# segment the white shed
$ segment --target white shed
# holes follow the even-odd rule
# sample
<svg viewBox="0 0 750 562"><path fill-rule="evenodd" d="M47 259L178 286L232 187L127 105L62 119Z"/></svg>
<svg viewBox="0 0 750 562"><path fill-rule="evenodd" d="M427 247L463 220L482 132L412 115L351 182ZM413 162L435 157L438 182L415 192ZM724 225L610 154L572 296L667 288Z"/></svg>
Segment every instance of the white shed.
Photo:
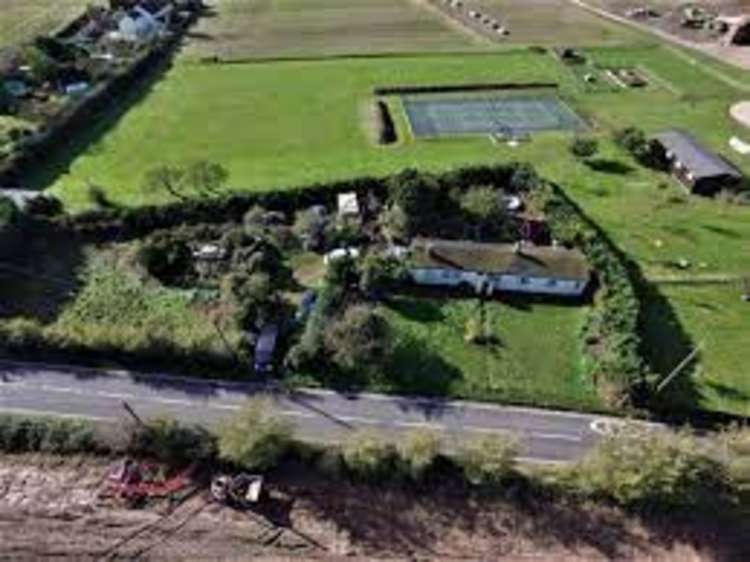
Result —
<svg viewBox="0 0 750 562"><path fill-rule="evenodd" d="M339 217L344 218L358 218L360 215L360 208L356 192L352 192L348 193L342 193L338 194L337 203Z"/></svg>

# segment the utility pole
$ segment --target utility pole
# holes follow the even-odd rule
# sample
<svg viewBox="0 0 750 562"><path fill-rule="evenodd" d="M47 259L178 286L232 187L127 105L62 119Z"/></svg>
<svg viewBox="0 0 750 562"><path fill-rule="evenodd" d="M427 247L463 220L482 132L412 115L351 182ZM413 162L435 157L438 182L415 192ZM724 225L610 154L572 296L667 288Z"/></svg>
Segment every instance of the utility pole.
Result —
<svg viewBox="0 0 750 562"><path fill-rule="evenodd" d="M655 395L658 394L676 378L692 361L697 355L702 347L702 343L694 348L656 388Z"/></svg>

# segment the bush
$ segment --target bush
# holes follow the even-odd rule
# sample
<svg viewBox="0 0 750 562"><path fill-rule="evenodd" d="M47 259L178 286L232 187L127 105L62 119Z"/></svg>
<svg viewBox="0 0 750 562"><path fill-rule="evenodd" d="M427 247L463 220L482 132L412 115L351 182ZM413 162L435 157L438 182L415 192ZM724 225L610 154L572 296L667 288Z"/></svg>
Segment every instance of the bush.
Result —
<svg viewBox="0 0 750 562"><path fill-rule="evenodd" d="M152 275L166 285L181 286L188 285L193 275L193 266L192 253L187 243L177 233L165 232L156 234L141 244L137 255L139 263Z"/></svg>
<svg viewBox="0 0 750 562"><path fill-rule="evenodd" d="M598 142L595 138L581 137L575 137L570 146L570 151L576 158L583 159L589 158L595 155L598 151Z"/></svg>
<svg viewBox="0 0 750 562"><path fill-rule="evenodd" d="M605 439L581 463L570 469L569 480L578 492L596 498L604 498L626 506L644 507L662 509L712 504L726 498L731 489L726 467L701 448L693 437L685 433L674 433L666 431L652 431L631 427Z"/></svg>
<svg viewBox="0 0 750 562"><path fill-rule="evenodd" d="M211 460L216 456L216 439L209 431L198 425L183 425L172 419L162 418L149 421L142 425L136 425L131 428L127 450L131 455L144 456L174 466L179 466L198 461Z"/></svg>
<svg viewBox="0 0 750 562"><path fill-rule="evenodd" d="M61 215L64 209L62 202L54 196L45 194L45 195L27 200L25 211L28 215L42 217L53 217Z"/></svg>
<svg viewBox="0 0 750 562"><path fill-rule="evenodd" d="M76 454L95 453L100 451L105 447L97 441L93 427L86 422L43 418L25 418L8 415L0 415L0 452L13 453L43 452L57 454Z"/></svg>
<svg viewBox="0 0 750 562"><path fill-rule="evenodd" d="M351 475L365 480L376 481L392 476L395 463L395 447L375 433L360 431L351 435L343 444L341 450L341 457L344 466Z"/></svg>
<svg viewBox="0 0 750 562"><path fill-rule="evenodd" d="M442 449L442 439L437 432L429 430L413 430L404 436L398 445L399 460L403 467L403 472L415 481L421 481L434 467Z"/></svg>
<svg viewBox="0 0 750 562"><path fill-rule="evenodd" d="M291 441L292 430L288 423L274 413L272 403L267 399L256 398L250 400L226 423L219 429L218 447L221 458L249 470L266 470L274 467L289 449Z"/></svg>
<svg viewBox="0 0 750 562"><path fill-rule="evenodd" d="M376 254L368 254L361 263L359 287L363 294L375 299L380 299L386 292L398 287L407 279L407 273L404 268L402 262L396 259Z"/></svg>
<svg viewBox="0 0 750 562"><path fill-rule="evenodd" d="M391 350L391 334L387 321L371 307L364 305L356 305L348 308L341 317L328 327L324 336L325 346L333 361L339 367L346 370L358 369L363 370L373 369L387 361Z"/></svg>
<svg viewBox="0 0 750 562"><path fill-rule="evenodd" d="M518 445L515 439L498 435L487 435L466 443L460 451L457 460L458 465L462 467L464 475L468 482L474 485L491 487L502 484L515 474L516 460L518 452Z"/></svg>

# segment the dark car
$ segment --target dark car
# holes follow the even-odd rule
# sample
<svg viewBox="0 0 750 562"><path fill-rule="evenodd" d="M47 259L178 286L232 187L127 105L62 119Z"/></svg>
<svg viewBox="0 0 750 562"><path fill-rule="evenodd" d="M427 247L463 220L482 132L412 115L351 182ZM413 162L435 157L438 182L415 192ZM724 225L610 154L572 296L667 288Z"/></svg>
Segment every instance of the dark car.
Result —
<svg viewBox="0 0 750 562"><path fill-rule="evenodd" d="M256 343L255 350L254 369L256 373L265 374L271 374L274 369L274 359L279 331L278 325L274 324L268 324L263 327Z"/></svg>

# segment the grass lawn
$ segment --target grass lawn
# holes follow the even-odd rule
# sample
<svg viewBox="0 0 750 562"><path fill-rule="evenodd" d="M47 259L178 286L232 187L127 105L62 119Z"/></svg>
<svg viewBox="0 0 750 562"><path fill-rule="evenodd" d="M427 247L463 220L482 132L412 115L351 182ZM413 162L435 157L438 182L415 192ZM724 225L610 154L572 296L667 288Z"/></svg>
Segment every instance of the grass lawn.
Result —
<svg viewBox="0 0 750 562"><path fill-rule="evenodd" d="M211 4L215 11L215 16L203 18L190 35L190 40L184 53L187 58L197 58L217 56L226 59L289 57L308 57L330 55L422 51L448 51L487 47L489 43L477 38L424 5L425 0L215 0Z"/></svg>
<svg viewBox="0 0 750 562"><path fill-rule="evenodd" d="M3 0L0 9L0 48L18 44L33 39L36 35L50 32L81 14L87 5L98 3L90 0Z"/></svg>
<svg viewBox="0 0 750 562"><path fill-rule="evenodd" d="M660 292L675 311L683 327L692 336L693 344L700 346L699 360L694 369L686 371L687 380L678 380L665 390L665 400L715 410L750 416L750 374L747 369L750 364L750 304L740 301L742 289L740 284L723 285L660 285ZM670 369L676 367L691 349L681 349L681 355L675 355L670 348L664 348L660 358ZM669 336L662 336L668 342Z"/></svg>
<svg viewBox="0 0 750 562"><path fill-rule="evenodd" d="M467 320L478 313L478 302L474 300L439 300L405 297L397 299L386 308L386 314L396 334L397 342L393 368L385 375L382 385L401 392L458 396L478 399L592 408L601 407L593 386L583 379L581 373L581 328L588 307L527 303L517 306L492 302L486 304L487 321L498 340L497 345L483 346L466 343L464 337Z"/></svg>

